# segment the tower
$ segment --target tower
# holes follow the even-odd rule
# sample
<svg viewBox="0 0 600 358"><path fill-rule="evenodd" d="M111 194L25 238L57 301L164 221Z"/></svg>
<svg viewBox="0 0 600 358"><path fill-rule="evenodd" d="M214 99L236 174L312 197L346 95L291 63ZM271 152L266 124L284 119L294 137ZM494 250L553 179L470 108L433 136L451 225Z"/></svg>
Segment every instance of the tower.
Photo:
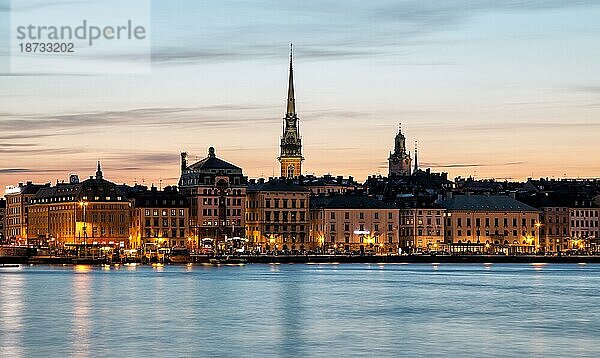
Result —
<svg viewBox="0 0 600 358"><path fill-rule="evenodd" d="M418 143L419 142L415 141L414 159L414 163L413 174L415 173L419 170L418 165Z"/></svg>
<svg viewBox="0 0 600 358"><path fill-rule="evenodd" d="M102 173L100 161L98 161L97 164L96 179L99 180L103 179L103 173Z"/></svg>
<svg viewBox="0 0 600 358"><path fill-rule="evenodd" d="M292 45L290 45L289 83L288 87L287 108L285 116L283 120L283 132L281 137L280 150L280 155L278 159L281 165L280 176L290 178L301 176L301 168L303 159L302 152L302 147L298 124L299 120L296 113L294 89L293 68L292 60L293 58Z"/></svg>
<svg viewBox="0 0 600 358"><path fill-rule="evenodd" d="M402 132L401 123L399 126L399 130L395 138L395 142L394 151L390 153L388 160L389 164L389 176L409 176L411 173L411 163L412 161L410 155L406 150L406 139Z"/></svg>

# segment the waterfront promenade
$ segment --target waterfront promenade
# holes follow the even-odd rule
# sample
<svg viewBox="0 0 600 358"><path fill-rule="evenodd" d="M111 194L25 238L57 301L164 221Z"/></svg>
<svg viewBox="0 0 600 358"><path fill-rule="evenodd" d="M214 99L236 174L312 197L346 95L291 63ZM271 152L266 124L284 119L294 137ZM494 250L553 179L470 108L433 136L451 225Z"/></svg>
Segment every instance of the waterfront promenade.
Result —
<svg viewBox="0 0 600 358"><path fill-rule="evenodd" d="M581 263L600 264L600 256L581 255L544 256L540 255L425 255L296 255L241 255L237 256L223 255L212 256L200 255L193 255L183 262L171 262L168 258L159 263L168 264L244 264L302 264L325 263L394 263L398 264L407 263L453 263L457 264L464 263L536 263L577 264ZM105 258L80 258L53 256L24 256L16 257L6 256L0 258L0 264L99 264L143 263L138 260L109 260Z"/></svg>

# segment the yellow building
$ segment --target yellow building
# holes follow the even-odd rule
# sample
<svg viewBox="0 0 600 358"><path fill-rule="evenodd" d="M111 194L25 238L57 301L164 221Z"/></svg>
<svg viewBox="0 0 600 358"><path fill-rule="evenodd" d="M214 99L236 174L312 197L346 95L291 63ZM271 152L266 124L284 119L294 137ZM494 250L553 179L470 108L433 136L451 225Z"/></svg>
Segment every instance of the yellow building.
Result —
<svg viewBox="0 0 600 358"><path fill-rule="evenodd" d="M132 195L132 211L130 232L132 240L132 246L137 247L141 247L148 243L163 247L184 247L192 249L198 246L197 238L190 236L189 223L189 205L186 197L178 192L176 187L167 187L160 191L154 186L149 190L144 186L145 190L135 191Z"/></svg>
<svg viewBox="0 0 600 358"><path fill-rule="evenodd" d="M452 244L452 251L458 251L503 252L507 253L526 252L535 252L539 250L540 224L540 212L535 208L507 196L495 195L458 195L447 200L443 204L446 210L445 216L446 220L445 224L446 240Z"/></svg>
<svg viewBox="0 0 600 358"><path fill-rule="evenodd" d="M317 243L325 253L331 249L344 252L357 251L363 253L369 252L380 254L397 253L400 246L398 233L399 211L394 206L370 197L354 194L349 195L338 195L315 197L311 198L310 214L311 218L311 241Z"/></svg>
<svg viewBox="0 0 600 358"><path fill-rule="evenodd" d="M401 244L403 244L403 250L410 252L425 252L445 250L446 248L444 234L444 209L440 207L432 207L428 208L416 208L400 209L400 230Z"/></svg>
<svg viewBox="0 0 600 358"><path fill-rule="evenodd" d="M251 182L248 188L246 204L246 237L254 249L267 250L306 250L313 249L315 245L309 239L309 201L310 191L306 188L292 183L286 180L273 180L266 182L259 180L259 182Z"/></svg>
<svg viewBox="0 0 600 358"><path fill-rule="evenodd" d="M44 185L34 184L30 181L25 184L21 183L15 187L11 186L6 188L5 196L6 200L5 227L5 231L6 241L9 243L27 245L28 217L28 205L33 198L40 189L50 187L49 183Z"/></svg>
<svg viewBox="0 0 600 358"><path fill-rule="evenodd" d="M104 179L99 162L96 176L81 182L73 176L69 183L60 183L55 186L40 189L31 200L28 209L29 216L27 232L28 240L42 245L54 242L59 245L67 243L78 243L112 245L122 247L129 247L129 231L130 203L115 184Z"/></svg>

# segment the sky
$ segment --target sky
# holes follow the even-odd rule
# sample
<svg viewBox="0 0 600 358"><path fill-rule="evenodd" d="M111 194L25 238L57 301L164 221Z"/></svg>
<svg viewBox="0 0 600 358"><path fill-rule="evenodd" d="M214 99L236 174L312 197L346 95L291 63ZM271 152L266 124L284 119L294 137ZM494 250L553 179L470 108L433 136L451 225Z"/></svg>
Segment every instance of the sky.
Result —
<svg viewBox="0 0 600 358"><path fill-rule="evenodd" d="M66 180L72 172L83 178L94 174L97 159L102 161L105 178L118 183L176 184L179 176L179 152L187 151L192 161L205 157L209 146L215 147L217 156L241 167L250 178L279 175L277 159L287 92L289 43L293 41L296 100L305 159L303 173L353 176L361 181L370 175L387 175L387 160L400 121L410 150L418 140L420 167L448 172L450 176L520 180L530 177L600 177L600 20L600 1L435 0L394 1L328 0L288 1L238 1L156 0L151 2L151 68L147 74L31 75L2 71L2 60L7 63L7 44L0 41L0 188L29 180L40 182ZM0 0L0 40L9 32L8 0ZM104 61L121 61L127 56L115 53Z"/></svg>

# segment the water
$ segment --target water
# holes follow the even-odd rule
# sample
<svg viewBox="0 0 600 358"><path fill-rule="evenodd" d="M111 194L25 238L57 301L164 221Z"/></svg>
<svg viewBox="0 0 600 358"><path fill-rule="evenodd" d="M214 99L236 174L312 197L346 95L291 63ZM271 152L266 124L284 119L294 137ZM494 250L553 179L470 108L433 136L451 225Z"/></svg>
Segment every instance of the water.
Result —
<svg viewBox="0 0 600 358"><path fill-rule="evenodd" d="M318 356L538 356L596 356L600 349L600 311L597 298L600 285L600 265L537 265L499 264L381 265L352 264L348 265L256 265L217 267L187 266L147 267L59 267L39 266L0 270L0 357L204 356L219 357L252 356L309 357Z"/></svg>

